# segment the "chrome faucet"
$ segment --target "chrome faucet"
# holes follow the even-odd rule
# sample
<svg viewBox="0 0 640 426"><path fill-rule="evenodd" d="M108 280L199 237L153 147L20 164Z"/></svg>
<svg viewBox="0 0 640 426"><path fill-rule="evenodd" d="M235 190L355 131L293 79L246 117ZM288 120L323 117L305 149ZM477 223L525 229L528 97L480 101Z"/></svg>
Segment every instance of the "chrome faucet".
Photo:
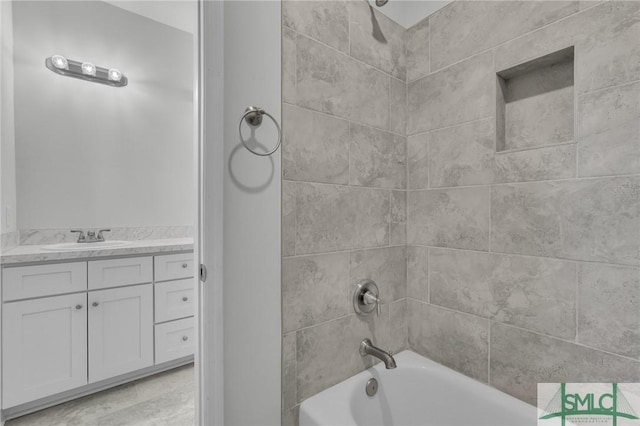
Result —
<svg viewBox="0 0 640 426"><path fill-rule="evenodd" d="M78 236L77 243L87 243L104 242L105 238L103 234L105 232L110 232L110 229L100 229L97 234L93 231L88 231L85 237L84 231L80 230L71 230L70 232L79 234Z"/></svg>
<svg viewBox="0 0 640 426"><path fill-rule="evenodd" d="M359 352L361 356L371 355L379 359L384 362L386 369L393 369L397 366L392 354L377 347L373 345L370 339L363 339L360 345Z"/></svg>

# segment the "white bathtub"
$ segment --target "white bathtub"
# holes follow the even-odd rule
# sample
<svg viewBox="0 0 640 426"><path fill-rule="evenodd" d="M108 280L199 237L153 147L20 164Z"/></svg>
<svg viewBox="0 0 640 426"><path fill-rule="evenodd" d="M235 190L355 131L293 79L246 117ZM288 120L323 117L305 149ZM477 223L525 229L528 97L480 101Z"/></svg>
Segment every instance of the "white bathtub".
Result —
<svg viewBox="0 0 640 426"><path fill-rule="evenodd" d="M404 351L395 356L398 368L387 371L381 363L306 400L300 406L300 426L335 426L358 425L366 426L381 425L395 426L408 425L435 426L536 426L537 408L425 358L410 351ZM365 384L372 377L378 379L379 389L374 397L366 396Z"/></svg>

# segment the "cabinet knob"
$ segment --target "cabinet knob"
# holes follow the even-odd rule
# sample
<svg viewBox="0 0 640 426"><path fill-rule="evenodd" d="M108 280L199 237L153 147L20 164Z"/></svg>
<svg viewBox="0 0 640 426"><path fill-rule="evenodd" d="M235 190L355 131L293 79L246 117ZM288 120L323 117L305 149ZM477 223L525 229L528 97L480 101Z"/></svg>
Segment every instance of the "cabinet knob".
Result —
<svg viewBox="0 0 640 426"><path fill-rule="evenodd" d="M82 304L78 304L74 307L78 310L82 309L83 305Z"/></svg>
<svg viewBox="0 0 640 426"><path fill-rule="evenodd" d="M188 266L188 264L187 263L183 263L182 266L182 268L187 268Z"/></svg>
<svg viewBox="0 0 640 426"><path fill-rule="evenodd" d="M185 296L181 299L185 302L188 301L188 297L186 296Z"/></svg>
<svg viewBox="0 0 640 426"><path fill-rule="evenodd" d="M188 340L188 336L183 336L182 339L183 341L187 341Z"/></svg>
<svg viewBox="0 0 640 426"><path fill-rule="evenodd" d="M92 306L95 307L99 306L99 302L96 301L92 303Z"/></svg>

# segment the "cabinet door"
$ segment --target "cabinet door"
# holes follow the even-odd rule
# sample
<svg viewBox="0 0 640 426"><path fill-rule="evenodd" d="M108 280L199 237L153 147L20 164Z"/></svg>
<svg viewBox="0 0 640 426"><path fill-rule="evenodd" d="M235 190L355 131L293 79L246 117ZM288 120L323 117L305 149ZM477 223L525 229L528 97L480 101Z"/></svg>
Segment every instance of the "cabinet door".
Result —
<svg viewBox="0 0 640 426"><path fill-rule="evenodd" d="M87 384L87 320L86 293L60 296L4 304L2 317L3 391L3 408L7 408Z"/></svg>
<svg viewBox="0 0 640 426"><path fill-rule="evenodd" d="M89 329L89 382L92 383L153 365L153 295L152 284L134 286L90 292L88 297L89 307L88 319Z"/></svg>

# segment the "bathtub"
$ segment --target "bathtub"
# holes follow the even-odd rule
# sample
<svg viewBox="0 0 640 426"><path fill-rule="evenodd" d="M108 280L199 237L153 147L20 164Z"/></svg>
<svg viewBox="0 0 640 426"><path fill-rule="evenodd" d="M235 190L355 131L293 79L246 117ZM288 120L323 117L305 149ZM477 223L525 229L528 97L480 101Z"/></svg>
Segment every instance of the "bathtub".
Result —
<svg viewBox="0 0 640 426"><path fill-rule="evenodd" d="M326 390L304 401L300 407L300 426L335 426L358 425L366 426L381 425L395 426L408 425L435 426L535 426L537 422L537 411L535 407L409 351L403 351L394 357L398 365L396 369L386 370L381 363ZM377 378L379 387L377 393L372 397L366 396L365 385L370 378Z"/></svg>

